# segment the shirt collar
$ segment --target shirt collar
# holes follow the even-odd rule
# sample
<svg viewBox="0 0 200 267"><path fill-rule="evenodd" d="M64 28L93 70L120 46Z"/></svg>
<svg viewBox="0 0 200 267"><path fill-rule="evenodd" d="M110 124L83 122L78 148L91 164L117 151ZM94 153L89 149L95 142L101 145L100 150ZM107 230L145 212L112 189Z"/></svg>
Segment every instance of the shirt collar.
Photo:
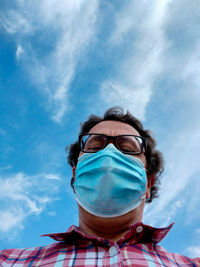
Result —
<svg viewBox="0 0 200 267"><path fill-rule="evenodd" d="M146 225L141 222L137 222L139 223L134 224L129 227L129 231L116 243L122 244L125 242L130 244L143 243L158 243L165 237L172 227L174 223L173 223L166 227L162 228L156 228L149 225ZM109 241L106 239L94 236L88 235L87 235L80 230L77 226L73 225L72 226L71 225L67 231L68 232L60 233L56 233L41 235L43 236L47 236L57 241L64 242L71 242L77 240L83 240L94 241L106 244L109 244ZM113 243L112 240L110 243Z"/></svg>

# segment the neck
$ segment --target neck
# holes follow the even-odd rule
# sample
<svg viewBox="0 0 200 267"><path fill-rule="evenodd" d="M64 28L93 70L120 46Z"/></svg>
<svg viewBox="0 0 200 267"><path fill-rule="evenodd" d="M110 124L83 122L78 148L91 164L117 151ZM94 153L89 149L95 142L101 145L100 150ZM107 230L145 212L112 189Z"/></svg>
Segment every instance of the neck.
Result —
<svg viewBox="0 0 200 267"><path fill-rule="evenodd" d="M140 207L124 215L118 217L112 218L103 218L95 216L89 213L79 206L79 227L81 231L88 235L90 235L108 239L113 241L115 242L117 241L129 231L129 226L138 222L142 221L142 216L143 206L141 210L141 207Z"/></svg>

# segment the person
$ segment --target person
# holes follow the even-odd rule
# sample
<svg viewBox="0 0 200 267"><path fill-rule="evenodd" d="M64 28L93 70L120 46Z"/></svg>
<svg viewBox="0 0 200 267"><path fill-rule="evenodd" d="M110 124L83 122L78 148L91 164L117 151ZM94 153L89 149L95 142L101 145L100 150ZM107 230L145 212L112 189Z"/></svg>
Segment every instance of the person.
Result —
<svg viewBox="0 0 200 267"><path fill-rule="evenodd" d="M72 168L73 175L71 183L78 206L79 212L79 227L71 226L66 233L46 234L57 242L47 246L27 249L9 249L1 251L0 258L0 266L108 266L193 266L200 266L200 258L191 258L167 251L157 244L164 238L171 228L172 224L165 228L157 228L143 224L143 212L145 203L149 203L158 196L158 191L160 180L160 176L163 170L163 156L156 148L156 143L149 130L145 130L140 122L129 111L125 112L119 107L113 107L106 111L103 117L92 115L82 126L78 140L70 146L68 160Z"/></svg>

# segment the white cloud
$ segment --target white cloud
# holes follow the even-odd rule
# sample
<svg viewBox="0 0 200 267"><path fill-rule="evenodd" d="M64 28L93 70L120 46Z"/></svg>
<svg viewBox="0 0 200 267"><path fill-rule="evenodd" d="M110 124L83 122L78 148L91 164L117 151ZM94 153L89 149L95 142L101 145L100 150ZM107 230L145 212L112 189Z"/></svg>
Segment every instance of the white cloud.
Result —
<svg viewBox="0 0 200 267"><path fill-rule="evenodd" d="M165 0L161 2L157 0L152 1L151 9L149 9L148 2L143 0L140 4L132 2L133 3L128 3L124 6L123 10L117 13L115 19L115 27L113 30L109 41L111 44L118 45L124 42L129 35L136 35L141 29L143 34L148 33L151 27L153 27L157 24L155 31L162 27L165 18L166 8L170 4L171 0ZM143 21L140 21L142 17Z"/></svg>
<svg viewBox="0 0 200 267"><path fill-rule="evenodd" d="M50 88L52 97L51 98L53 105L52 109L53 111L53 115L52 117L55 121L60 122L67 109L71 107L70 106L68 100L68 92L71 83L74 77L76 66L81 56L94 33L94 28L96 16L97 8L97 1L93 1L92 4L90 3L80 1L75 4L71 5L70 3L70 8L65 7L62 12L63 17L59 25L62 27L62 34L58 41L54 51L50 60L52 63L52 65L56 64L56 69L54 65L54 68L50 69L50 74L54 73L56 71L57 85L55 89ZM56 12L54 15L54 20L56 17ZM77 3L80 4L77 9Z"/></svg>
<svg viewBox="0 0 200 267"><path fill-rule="evenodd" d="M189 256L192 257L200 257L200 246L192 246L188 248L187 249L187 253L189 253Z"/></svg>
<svg viewBox="0 0 200 267"><path fill-rule="evenodd" d="M22 210L20 209L12 209L8 211L5 210L3 211L0 210L0 219L1 217L0 224L0 231L4 233L9 231L11 229L20 225L21 225L23 220L26 216Z"/></svg>
<svg viewBox="0 0 200 267"><path fill-rule="evenodd" d="M12 34L14 34L19 32L22 34L26 34L31 32L32 31L32 27L29 23L27 19L23 16L23 13L21 14L13 10L9 10L6 14L0 13L0 23L7 32L7 33Z"/></svg>
<svg viewBox="0 0 200 267"><path fill-rule="evenodd" d="M58 190L58 184L52 180L58 180L61 178L56 174L44 174L44 173L31 176L23 173L18 173L9 176L5 176L0 178L0 199L1 203L0 210L0 232L5 235L9 231L15 229L16 233L18 229L23 228L23 225L28 216L33 215L37 215L44 211L47 204L53 201L58 200L53 196ZM51 179L52 181L48 181L45 179Z"/></svg>
<svg viewBox="0 0 200 267"><path fill-rule="evenodd" d="M67 1L63 0L59 1L49 1L45 0L32 2L28 1L22 1L18 2L18 7L17 11L13 11L7 12L6 17L3 17L3 24L8 33L18 33L21 44L26 51L26 58L24 57L25 68L30 74L34 83L36 83L42 94L46 96L46 108L53 120L60 123L67 110L71 108L68 100L69 90L70 86L75 74L78 62L83 58L89 43L93 40L92 38L95 34L95 25L98 8L98 0L90 1L84 1L80 0L72 1ZM37 54L38 48L46 45L51 44L48 53L41 54ZM34 47L34 38L37 38L38 42L37 47ZM17 56L18 58L22 51L19 47ZM44 38L46 33L49 39ZM37 37L39 33L40 38ZM15 19L12 18L13 14Z"/></svg>
<svg viewBox="0 0 200 267"><path fill-rule="evenodd" d="M149 101L152 93L151 92L150 88L146 85L142 86L138 84L130 84L130 82L127 86L122 83L118 81L110 80L108 80L103 83L101 87L101 96L102 98L107 104L112 105L116 105L116 104L126 108L133 112L136 117L143 119L145 114L145 108Z"/></svg>
<svg viewBox="0 0 200 267"><path fill-rule="evenodd" d="M200 98L200 40L196 45L191 53L188 57L187 59L187 63L183 69L182 78L182 79L188 83L189 83L190 88L192 87L198 97Z"/></svg>
<svg viewBox="0 0 200 267"><path fill-rule="evenodd" d="M199 235L200 233L200 229L196 229L196 231Z"/></svg>
<svg viewBox="0 0 200 267"><path fill-rule="evenodd" d="M3 171L11 169L13 167L11 165L7 165L7 166L0 167L0 171Z"/></svg>
<svg viewBox="0 0 200 267"><path fill-rule="evenodd" d="M176 141L172 137L171 144L169 141L169 149L167 154L166 152L166 168L165 175L162 180L162 184L159 193L159 198L154 200L153 203L146 207L145 214L145 219L147 223L160 225L165 226L174 218L177 213L181 211L184 205L185 214L187 211L187 219L184 223L188 223L190 219L194 218L194 216L198 216L198 212L194 212L195 210L198 211L200 182L197 173L200 173L200 169L198 161L198 152L200 148L200 145L198 141L200 133L199 129L193 128L193 133L187 128L184 132L181 128L179 133L173 133L177 136ZM193 186L195 183L195 187Z"/></svg>
<svg viewBox="0 0 200 267"><path fill-rule="evenodd" d="M163 66L162 77L174 88L166 88L164 85L165 94L163 94L162 103L158 103L158 107L162 104L166 106L166 114L163 118L168 123L174 121L175 123L172 127L168 128L163 124L165 132L164 140L161 141L166 149L164 152L165 160L165 171L162 180L162 185L159 192L159 198L154 200L145 210L145 220L149 223L164 226L173 220L184 211L186 216L183 224L193 223L191 222L200 218L199 203L200 179L198 179L200 172L200 167L197 159L199 158L198 152L200 148L199 139L200 134L199 125L200 99L200 78L200 67L199 63L200 55L199 51L200 45L199 39L195 33L191 40L191 35L186 36L185 31L177 37L173 35L177 30L184 29L189 24L192 32L192 21L196 22L195 16L199 18L199 12L195 12L200 8L197 4L192 5L188 11L186 1L182 2L170 3L169 8L172 11L168 13L165 26L168 36L165 36L171 47L166 50L163 56ZM179 11L187 9L183 17ZM186 29L188 35L189 31Z"/></svg>
<svg viewBox="0 0 200 267"><path fill-rule="evenodd" d="M151 9L146 1L142 1L140 5L136 5L133 1L132 4L128 3L123 10L119 12L116 17L116 26L110 39L110 44L115 46L123 42L128 39L130 43L129 50L126 51L126 56L117 66L118 72L117 76L103 82L101 89L101 98L108 104L122 105L130 110L139 118L144 119L146 107L150 100L153 90L153 85L161 70L163 65L163 53L168 45L164 35L164 26L168 5L170 1L160 1L156 0L152 2Z"/></svg>
<svg viewBox="0 0 200 267"><path fill-rule="evenodd" d="M21 55L22 55L24 51L21 45L18 45L16 52L16 56L17 60L19 60Z"/></svg>
<svg viewBox="0 0 200 267"><path fill-rule="evenodd" d="M48 174L46 174L40 175L47 179L52 180L61 180L61 177L59 175L50 173Z"/></svg>

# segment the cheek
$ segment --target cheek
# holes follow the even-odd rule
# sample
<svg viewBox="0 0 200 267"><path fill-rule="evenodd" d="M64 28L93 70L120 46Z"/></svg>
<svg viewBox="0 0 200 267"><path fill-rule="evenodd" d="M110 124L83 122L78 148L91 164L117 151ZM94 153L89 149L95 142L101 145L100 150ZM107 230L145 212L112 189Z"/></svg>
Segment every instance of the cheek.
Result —
<svg viewBox="0 0 200 267"><path fill-rule="evenodd" d="M85 153L81 151L80 152L78 158Z"/></svg>
<svg viewBox="0 0 200 267"><path fill-rule="evenodd" d="M141 158L141 159L143 163L145 168L147 167L147 164L145 156L143 155Z"/></svg>
<svg viewBox="0 0 200 267"><path fill-rule="evenodd" d="M147 167L147 165L146 158L144 154L140 155L138 155L137 158L141 160L145 168Z"/></svg>

